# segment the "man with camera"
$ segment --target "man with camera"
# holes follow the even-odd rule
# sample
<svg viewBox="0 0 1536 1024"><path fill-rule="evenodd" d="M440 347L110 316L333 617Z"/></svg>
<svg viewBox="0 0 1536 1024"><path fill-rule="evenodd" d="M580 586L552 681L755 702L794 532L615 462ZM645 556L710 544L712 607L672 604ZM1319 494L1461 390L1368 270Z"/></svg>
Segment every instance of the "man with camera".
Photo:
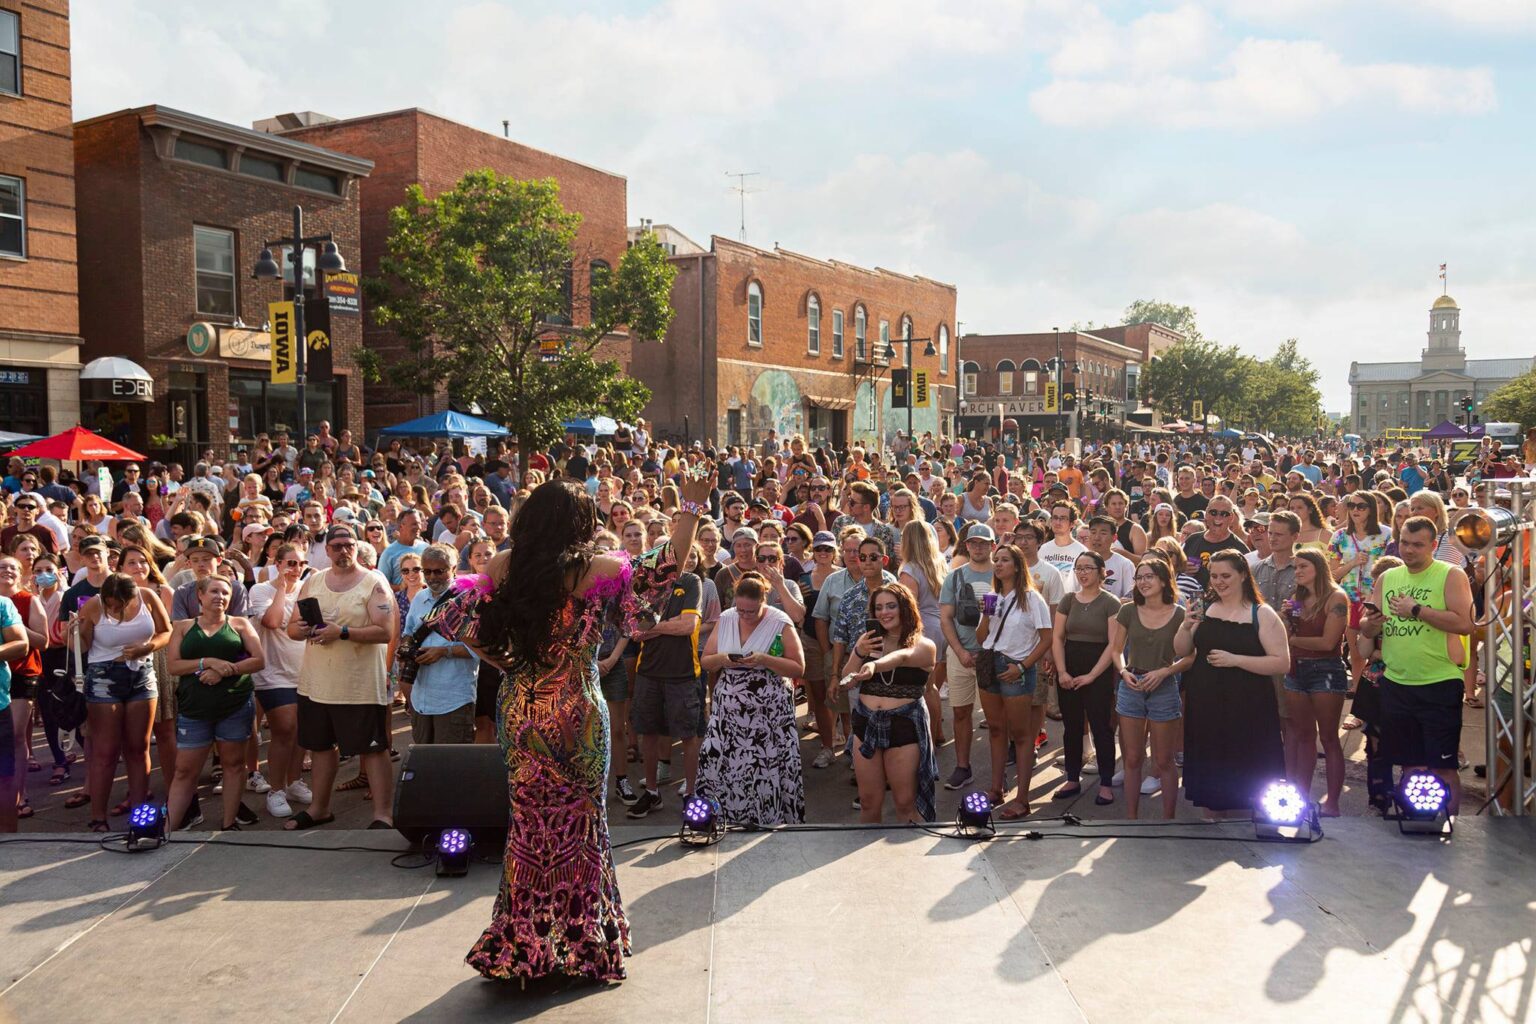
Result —
<svg viewBox="0 0 1536 1024"><path fill-rule="evenodd" d="M397 670L402 689L407 690L413 743L470 743L474 742L476 685L480 659L462 643L446 639L425 622L430 614L448 596L455 574L456 552L442 543L430 545L420 556L425 586L412 599L402 630L402 641L396 651Z"/></svg>

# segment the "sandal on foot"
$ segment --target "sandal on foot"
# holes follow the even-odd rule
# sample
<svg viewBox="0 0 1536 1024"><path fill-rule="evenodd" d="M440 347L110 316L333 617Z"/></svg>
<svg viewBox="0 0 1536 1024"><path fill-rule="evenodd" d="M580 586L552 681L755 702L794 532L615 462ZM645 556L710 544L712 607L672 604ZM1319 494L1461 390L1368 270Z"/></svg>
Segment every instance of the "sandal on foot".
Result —
<svg viewBox="0 0 1536 1024"><path fill-rule="evenodd" d="M1363 721L1352 715L1346 716L1341 725L1341 730L1346 731L1351 731L1360 729L1363 725Z"/></svg>
<svg viewBox="0 0 1536 1024"><path fill-rule="evenodd" d="M36 759L29 759L28 761L27 770L29 773L40 772L42 769L42 765Z"/></svg>
<svg viewBox="0 0 1536 1024"><path fill-rule="evenodd" d="M55 766L48 781L48 786L58 786L71 779L72 775L67 765Z"/></svg>
<svg viewBox="0 0 1536 1024"><path fill-rule="evenodd" d="M312 817L308 810L298 812L284 824L284 831L300 831L335 822L335 815L331 814L319 819Z"/></svg>
<svg viewBox="0 0 1536 1024"><path fill-rule="evenodd" d="M1000 808L997 815L1001 820L1014 821L1023 819L1029 816L1031 809L1027 804L1021 804L1017 801L1009 801Z"/></svg>
<svg viewBox="0 0 1536 1024"><path fill-rule="evenodd" d="M98 834L105 834L111 832L110 823L104 820L93 819L87 823L86 827L87 831Z"/></svg>
<svg viewBox="0 0 1536 1024"><path fill-rule="evenodd" d="M35 810L30 803L30 799L24 799L19 807L17 811L17 819L23 819L30 818L35 815Z"/></svg>
<svg viewBox="0 0 1536 1024"><path fill-rule="evenodd" d="M1465 705L1472 708L1484 708L1484 703L1480 697L1472 696L1465 698Z"/></svg>
<svg viewBox="0 0 1536 1024"><path fill-rule="evenodd" d="M130 801L124 800L110 810L110 816L117 817L127 814L131 808Z"/></svg>
<svg viewBox="0 0 1536 1024"><path fill-rule="evenodd" d="M345 783L340 784L335 787L335 792L349 792L359 790L364 790L368 788L368 781L366 773L359 773L359 775Z"/></svg>
<svg viewBox="0 0 1536 1024"><path fill-rule="evenodd" d="M90 803L90 797L86 794L82 792L71 795L71 796L65 800L63 806L67 809L77 809Z"/></svg>

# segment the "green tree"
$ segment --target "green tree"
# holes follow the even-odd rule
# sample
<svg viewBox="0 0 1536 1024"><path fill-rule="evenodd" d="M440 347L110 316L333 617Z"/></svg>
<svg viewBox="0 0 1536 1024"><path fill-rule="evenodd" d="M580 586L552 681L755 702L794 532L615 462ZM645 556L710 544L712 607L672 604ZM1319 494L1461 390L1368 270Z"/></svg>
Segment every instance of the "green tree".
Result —
<svg viewBox="0 0 1536 1024"><path fill-rule="evenodd" d="M1512 422L1524 425L1536 424L1536 370L1510 381L1486 397L1481 404L1479 414L1483 422Z"/></svg>
<svg viewBox="0 0 1536 1024"><path fill-rule="evenodd" d="M1321 396L1317 386L1318 375L1309 360L1299 354L1295 338L1283 342L1269 359L1254 362L1243 380L1236 415L1240 423L1255 429L1291 435L1309 435L1318 432L1321 413Z"/></svg>
<svg viewBox="0 0 1536 1024"><path fill-rule="evenodd" d="M1126 324L1154 323L1179 332L1189 341L1199 341L1203 337L1198 327L1196 313L1192 307L1154 300L1136 300L1125 309L1122 321Z"/></svg>
<svg viewBox="0 0 1536 1024"><path fill-rule="evenodd" d="M477 403L487 416L509 426L526 450L543 447L560 437L562 419L600 412L622 419L634 418L651 395L645 385L625 377L616 360L599 358L598 344L624 326L635 343L662 338L673 316L669 297L675 273L659 243L647 235L626 251L616 268L589 267L593 254L575 250L581 215L564 209L554 179L521 181L485 169L467 173L453 188L430 199L417 184L408 189L405 203L390 211L390 233L378 276L365 282L375 320L404 339L408 355L382 370L392 384L418 394L451 396L458 404ZM557 341L558 360L546 363L540 343ZM590 310L588 322L575 325L573 313Z"/></svg>
<svg viewBox="0 0 1536 1024"><path fill-rule="evenodd" d="M1230 418L1239 410L1242 392L1253 361L1230 346L1222 346L1208 340L1182 340L1163 352L1146 367L1142 375L1143 401L1170 417L1189 418L1195 400L1202 401L1205 413Z"/></svg>

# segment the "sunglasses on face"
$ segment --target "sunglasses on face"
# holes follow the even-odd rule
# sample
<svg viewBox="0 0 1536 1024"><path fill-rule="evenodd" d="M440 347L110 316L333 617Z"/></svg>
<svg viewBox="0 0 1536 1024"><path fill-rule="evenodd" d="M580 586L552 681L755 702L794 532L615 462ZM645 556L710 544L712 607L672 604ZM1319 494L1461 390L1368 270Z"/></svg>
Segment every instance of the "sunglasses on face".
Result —
<svg viewBox="0 0 1536 1024"><path fill-rule="evenodd" d="M879 562L883 560L883 556L878 554L860 554L858 557L858 562L867 563Z"/></svg>
<svg viewBox="0 0 1536 1024"><path fill-rule="evenodd" d="M399 570L402 575L417 575L422 573L424 571L419 567L406 567Z"/></svg>
<svg viewBox="0 0 1536 1024"><path fill-rule="evenodd" d="M282 563L284 567L302 567L308 564L306 560L288 559Z"/></svg>
<svg viewBox="0 0 1536 1024"><path fill-rule="evenodd" d="M1208 509L1206 513L1207 517L1228 517L1232 515L1232 511L1219 509L1213 510Z"/></svg>

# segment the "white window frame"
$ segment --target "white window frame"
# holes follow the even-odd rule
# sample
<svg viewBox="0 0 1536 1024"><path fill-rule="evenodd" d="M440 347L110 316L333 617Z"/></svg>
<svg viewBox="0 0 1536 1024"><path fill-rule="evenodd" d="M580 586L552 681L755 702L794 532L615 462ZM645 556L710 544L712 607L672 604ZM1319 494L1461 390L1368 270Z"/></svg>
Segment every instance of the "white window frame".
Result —
<svg viewBox="0 0 1536 1024"><path fill-rule="evenodd" d="M25 179L19 177L7 175L0 175L0 181L11 183L15 184L17 195L17 214L0 214L6 220L16 220L20 226L20 251L14 253L0 252L0 256L16 259L27 259L26 190L26 184Z"/></svg>
<svg viewBox="0 0 1536 1024"><path fill-rule="evenodd" d="M949 333L947 325L939 325L939 343L938 347L940 363L940 375L947 375L949 371Z"/></svg>
<svg viewBox="0 0 1536 1024"><path fill-rule="evenodd" d="M998 395L1013 395L1013 375L1016 371L1016 365L1010 360L1004 359L997 365L998 385Z"/></svg>
<svg viewBox="0 0 1536 1024"><path fill-rule="evenodd" d="M1038 393L1039 379L1039 371L1027 370L1023 372L1023 389L1021 393L1031 395Z"/></svg>
<svg viewBox="0 0 1536 1024"><path fill-rule="evenodd" d="M962 384L965 396L975 396L978 391L978 385L979 367L977 363L967 361L961 365Z"/></svg>
<svg viewBox="0 0 1536 1024"><path fill-rule="evenodd" d="M193 237L194 245L194 306L198 316L238 316L239 309L238 258L237 242L233 230L204 225L194 225ZM199 303L202 290L199 279L204 275L228 278L231 310L226 313L202 309ZM203 269L197 258L201 238L214 236L227 239L230 258L230 270L227 275L223 271Z"/></svg>
<svg viewBox="0 0 1536 1024"><path fill-rule="evenodd" d="M15 60L15 79L13 84L0 82L0 94L6 95L19 96L23 95L23 74L21 48L21 28L19 12L7 9L0 9L0 19L9 19L13 27L15 39L15 47L13 51L0 51L9 53Z"/></svg>
<svg viewBox="0 0 1536 1024"><path fill-rule="evenodd" d="M855 329L856 351L855 358L859 361L865 361L868 357L867 332L867 311L860 305L855 311Z"/></svg>
<svg viewBox="0 0 1536 1024"><path fill-rule="evenodd" d="M890 343L890 325L888 320L880 319L878 326L878 335L877 348L873 361L885 365L893 361L887 358L887 353L892 347Z"/></svg>
<svg viewBox="0 0 1536 1024"><path fill-rule="evenodd" d="M811 356L819 356L821 348L820 341L820 310L819 299L813 294L807 299L807 319L808 323L807 344L807 353Z"/></svg>
<svg viewBox="0 0 1536 1024"><path fill-rule="evenodd" d="M834 308L832 324L832 359L841 359L844 355L844 310Z"/></svg>
<svg viewBox="0 0 1536 1024"><path fill-rule="evenodd" d="M758 283L754 281L749 283L747 295L747 345L754 347L762 347L762 321L763 301L762 290Z"/></svg>

